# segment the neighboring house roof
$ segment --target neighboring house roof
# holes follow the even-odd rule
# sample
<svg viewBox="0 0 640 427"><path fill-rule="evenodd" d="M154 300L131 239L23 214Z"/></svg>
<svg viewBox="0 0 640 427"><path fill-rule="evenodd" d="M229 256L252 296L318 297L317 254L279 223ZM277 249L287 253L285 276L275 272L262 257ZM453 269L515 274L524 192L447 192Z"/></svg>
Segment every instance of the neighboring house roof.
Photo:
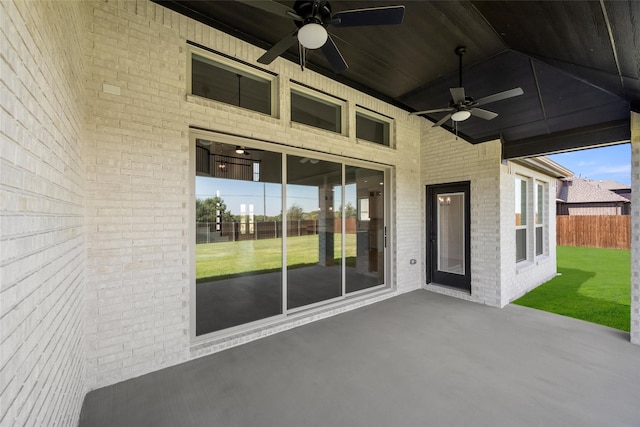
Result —
<svg viewBox="0 0 640 427"><path fill-rule="evenodd" d="M560 180L557 189L557 200L566 203L605 203L618 202L629 203L629 200L607 189L596 185L599 182L581 178L572 177Z"/></svg>
<svg viewBox="0 0 640 427"><path fill-rule="evenodd" d="M611 191L626 190L631 190L631 186L616 181L610 180L590 180L591 183L601 188L604 188Z"/></svg>

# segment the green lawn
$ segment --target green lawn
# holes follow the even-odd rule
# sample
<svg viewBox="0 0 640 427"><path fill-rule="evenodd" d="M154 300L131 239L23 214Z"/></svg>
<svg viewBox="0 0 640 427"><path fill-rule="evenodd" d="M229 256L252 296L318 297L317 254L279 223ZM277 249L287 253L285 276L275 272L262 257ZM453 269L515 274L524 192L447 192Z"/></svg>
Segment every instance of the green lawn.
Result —
<svg viewBox="0 0 640 427"><path fill-rule="evenodd" d="M513 303L588 321L626 331L630 330L630 250L622 250L558 246L557 251L557 259L558 271L561 275L538 287Z"/></svg>
<svg viewBox="0 0 640 427"><path fill-rule="evenodd" d="M232 242L221 242L196 245L196 282L200 282L245 275L280 270L282 265L282 238L251 240ZM319 238L317 234L308 236L292 237L287 238L287 260L288 268L297 268L318 263L318 252ZM356 234L346 234L346 249L347 265L355 264L356 246ZM334 234L334 254L338 264L341 260L341 234Z"/></svg>

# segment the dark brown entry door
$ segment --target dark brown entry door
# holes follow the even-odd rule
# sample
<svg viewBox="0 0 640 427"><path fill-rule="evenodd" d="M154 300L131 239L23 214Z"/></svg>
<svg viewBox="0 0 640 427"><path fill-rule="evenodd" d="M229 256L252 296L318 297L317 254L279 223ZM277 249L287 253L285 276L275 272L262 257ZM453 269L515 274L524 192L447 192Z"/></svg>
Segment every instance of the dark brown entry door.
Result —
<svg viewBox="0 0 640 427"><path fill-rule="evenodd" d="M433 283L452 287L471 292L470 258L470 205L469 201L470 187L469 181L428 186L427 187L427 283Z"/></svg>

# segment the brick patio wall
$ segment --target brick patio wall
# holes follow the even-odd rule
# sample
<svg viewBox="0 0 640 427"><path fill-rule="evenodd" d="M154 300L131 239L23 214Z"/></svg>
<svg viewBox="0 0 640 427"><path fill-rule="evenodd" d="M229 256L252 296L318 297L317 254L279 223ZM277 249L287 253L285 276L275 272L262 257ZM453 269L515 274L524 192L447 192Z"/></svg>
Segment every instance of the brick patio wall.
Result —
<svg viewBox="0 0 640 427"><path fill-rule="evenodd" d="M504 306L555 276L557 272L556 253L556 233L555 210L556 179L511 162L501 166L500 208L501 228L500 233L501 267L502 275L501 302L500 306ZM516 264L515 213L515 181L516 175L527 178L529 183L527 190L528 196L528 212L532 211L535 203L533 186L535 181L546 184L546 192L543 216L547 229L543 243L543 255L535 256L535 240L531 237L535 236L533 217L528 220L527 251L527 260Z"/></svg>
<svg viewBox="0 0 640 427"><path fill-rule="evenodd" d="M83 84L85 75L82 34L85 10L78 1L16 1L0 1L0 202L2 209L0 220L0 426L77 426L86 389L85 378L84 304L86 251L85 236L85 189Z"/></svg>
<svg viewBox="0 0 640 427"><path fill-rule="evenodd" d="M471 220L471 294L433 285L424 285L424 289L494 306L501 306L500 291L501 276L500 265L500 219L497 213L500 203L500 143L496 141L475 145L467 143L441 128L431 128L432 124L426 121L423 124L423 133L421 155L422 170L421 181L422 236L425 236L426 200L426 185L467 181L471 182L470 194ZM424 255L421 259L421 271L426 271L427 266ZM425 238L421 242L422 251L426 254Z"/></svg>
<svg viewBox="0 0 640 427"><path fill-rule="evenodd" d="M272 117L187 95L187 40L253 64L264 51L148 1L134 1L104 1L87 3L93 19L87 27L87 172L88 258L87 315L88 385L92 388L107 385L207 354L362 305L353 303L246 332L195 345L190 343L190 286L194 273L190 258L190 187L194 178L190 171L189 126L297 147L321 150L334 155L361 158L397 167L390 178L392 211L401 209L403 220L398 222L392 212L389 244L393 292L371 297L365 304L420 287L421 266L408 263L411 258L420 259L421 227L420 183L413 178L420 173L420 122L419 118L308 70L302 72L298 65L280 58L265 68L279 74L279 117ZM340 135L290 122L289 115L290 78L348 101L347 135ZM355 139L355 104L394 118L396 150Z"/></svg>
<svg viewBox="0 0 640 427"><path fill-rule="evenodd" d="M471 180L473 300L498 307L527 287L516 284L508 294L499 287L513 267L507 258L513 218L504 194L510 193L508 170L501 166L499 141L473 146L405 112L280 58L266 68L280 75L278 117L270 117L186 95L187 39L252 64L264 51L145 0L0 2L0 26L2 85L1 178L2 209L1 298L0 425L76 425L84 392L236 345L420 287L424 282L425 184ZM346 304L274 325L194 345L190 341L190 285L194 275L190 259L191 186L189 126L302 148L319 149L333 155L371 160L391 166L390 265L393 291L353 304ZM347 100L348 135L337 135L290 122L288 100L291 79ZM633 218L632 340L640 344L640 174L640 120L633 114ZM395 118L394 134L396 150L355 140L355 104Z"/></svg>
<svg viewBox="0 0 640 427"><path fill-rule="evenodd" d="M501 164L501 146L499 141L472 145L439 128L433 129L426 121L423 125L423 140L421 154L422 171L421 178L423 185L422 192L423 218L425 218L425 185L464 181L471 181L471 294L435 285L425 284L424 289L498 307L502 307L530 290L554 277L556 273L555 222L547 219L555 217L555 179L514 163ZM535 257L534 239L528 239L528 262L515 264L515 173L547 183L547 190L545 209L549 237L544 242L544 256ZM423 256L423 272L427 269ZM427 253L424 240L421 248ZM533 194L532 183L528 193ZM426 231L423 223L423 237ZM532 223L530 236L533 232Z"/></svg>

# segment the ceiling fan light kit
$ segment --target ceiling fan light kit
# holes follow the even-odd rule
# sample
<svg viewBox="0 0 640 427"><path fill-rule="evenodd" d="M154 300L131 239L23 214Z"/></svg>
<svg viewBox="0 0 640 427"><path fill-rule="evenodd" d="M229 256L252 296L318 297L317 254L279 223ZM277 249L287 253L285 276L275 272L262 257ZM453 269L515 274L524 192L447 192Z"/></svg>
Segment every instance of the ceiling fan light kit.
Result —
<svg viewBox="0 0 640 427"><path fill-rule="evenodd" d="M321 47L326 43L328 36L326 29L321 25L317 23L311 22L301 27L298 32L298 39L301 45L308 49L317 49Z"/></svg>
<svg viewBox="0 0 640 427"><path fill-rule="evenodd" d="M461 111L457 111L452 114L451 117L452 120L457 122L462 121L464 121L471 117L471 111L462 110Z"/></svg>

